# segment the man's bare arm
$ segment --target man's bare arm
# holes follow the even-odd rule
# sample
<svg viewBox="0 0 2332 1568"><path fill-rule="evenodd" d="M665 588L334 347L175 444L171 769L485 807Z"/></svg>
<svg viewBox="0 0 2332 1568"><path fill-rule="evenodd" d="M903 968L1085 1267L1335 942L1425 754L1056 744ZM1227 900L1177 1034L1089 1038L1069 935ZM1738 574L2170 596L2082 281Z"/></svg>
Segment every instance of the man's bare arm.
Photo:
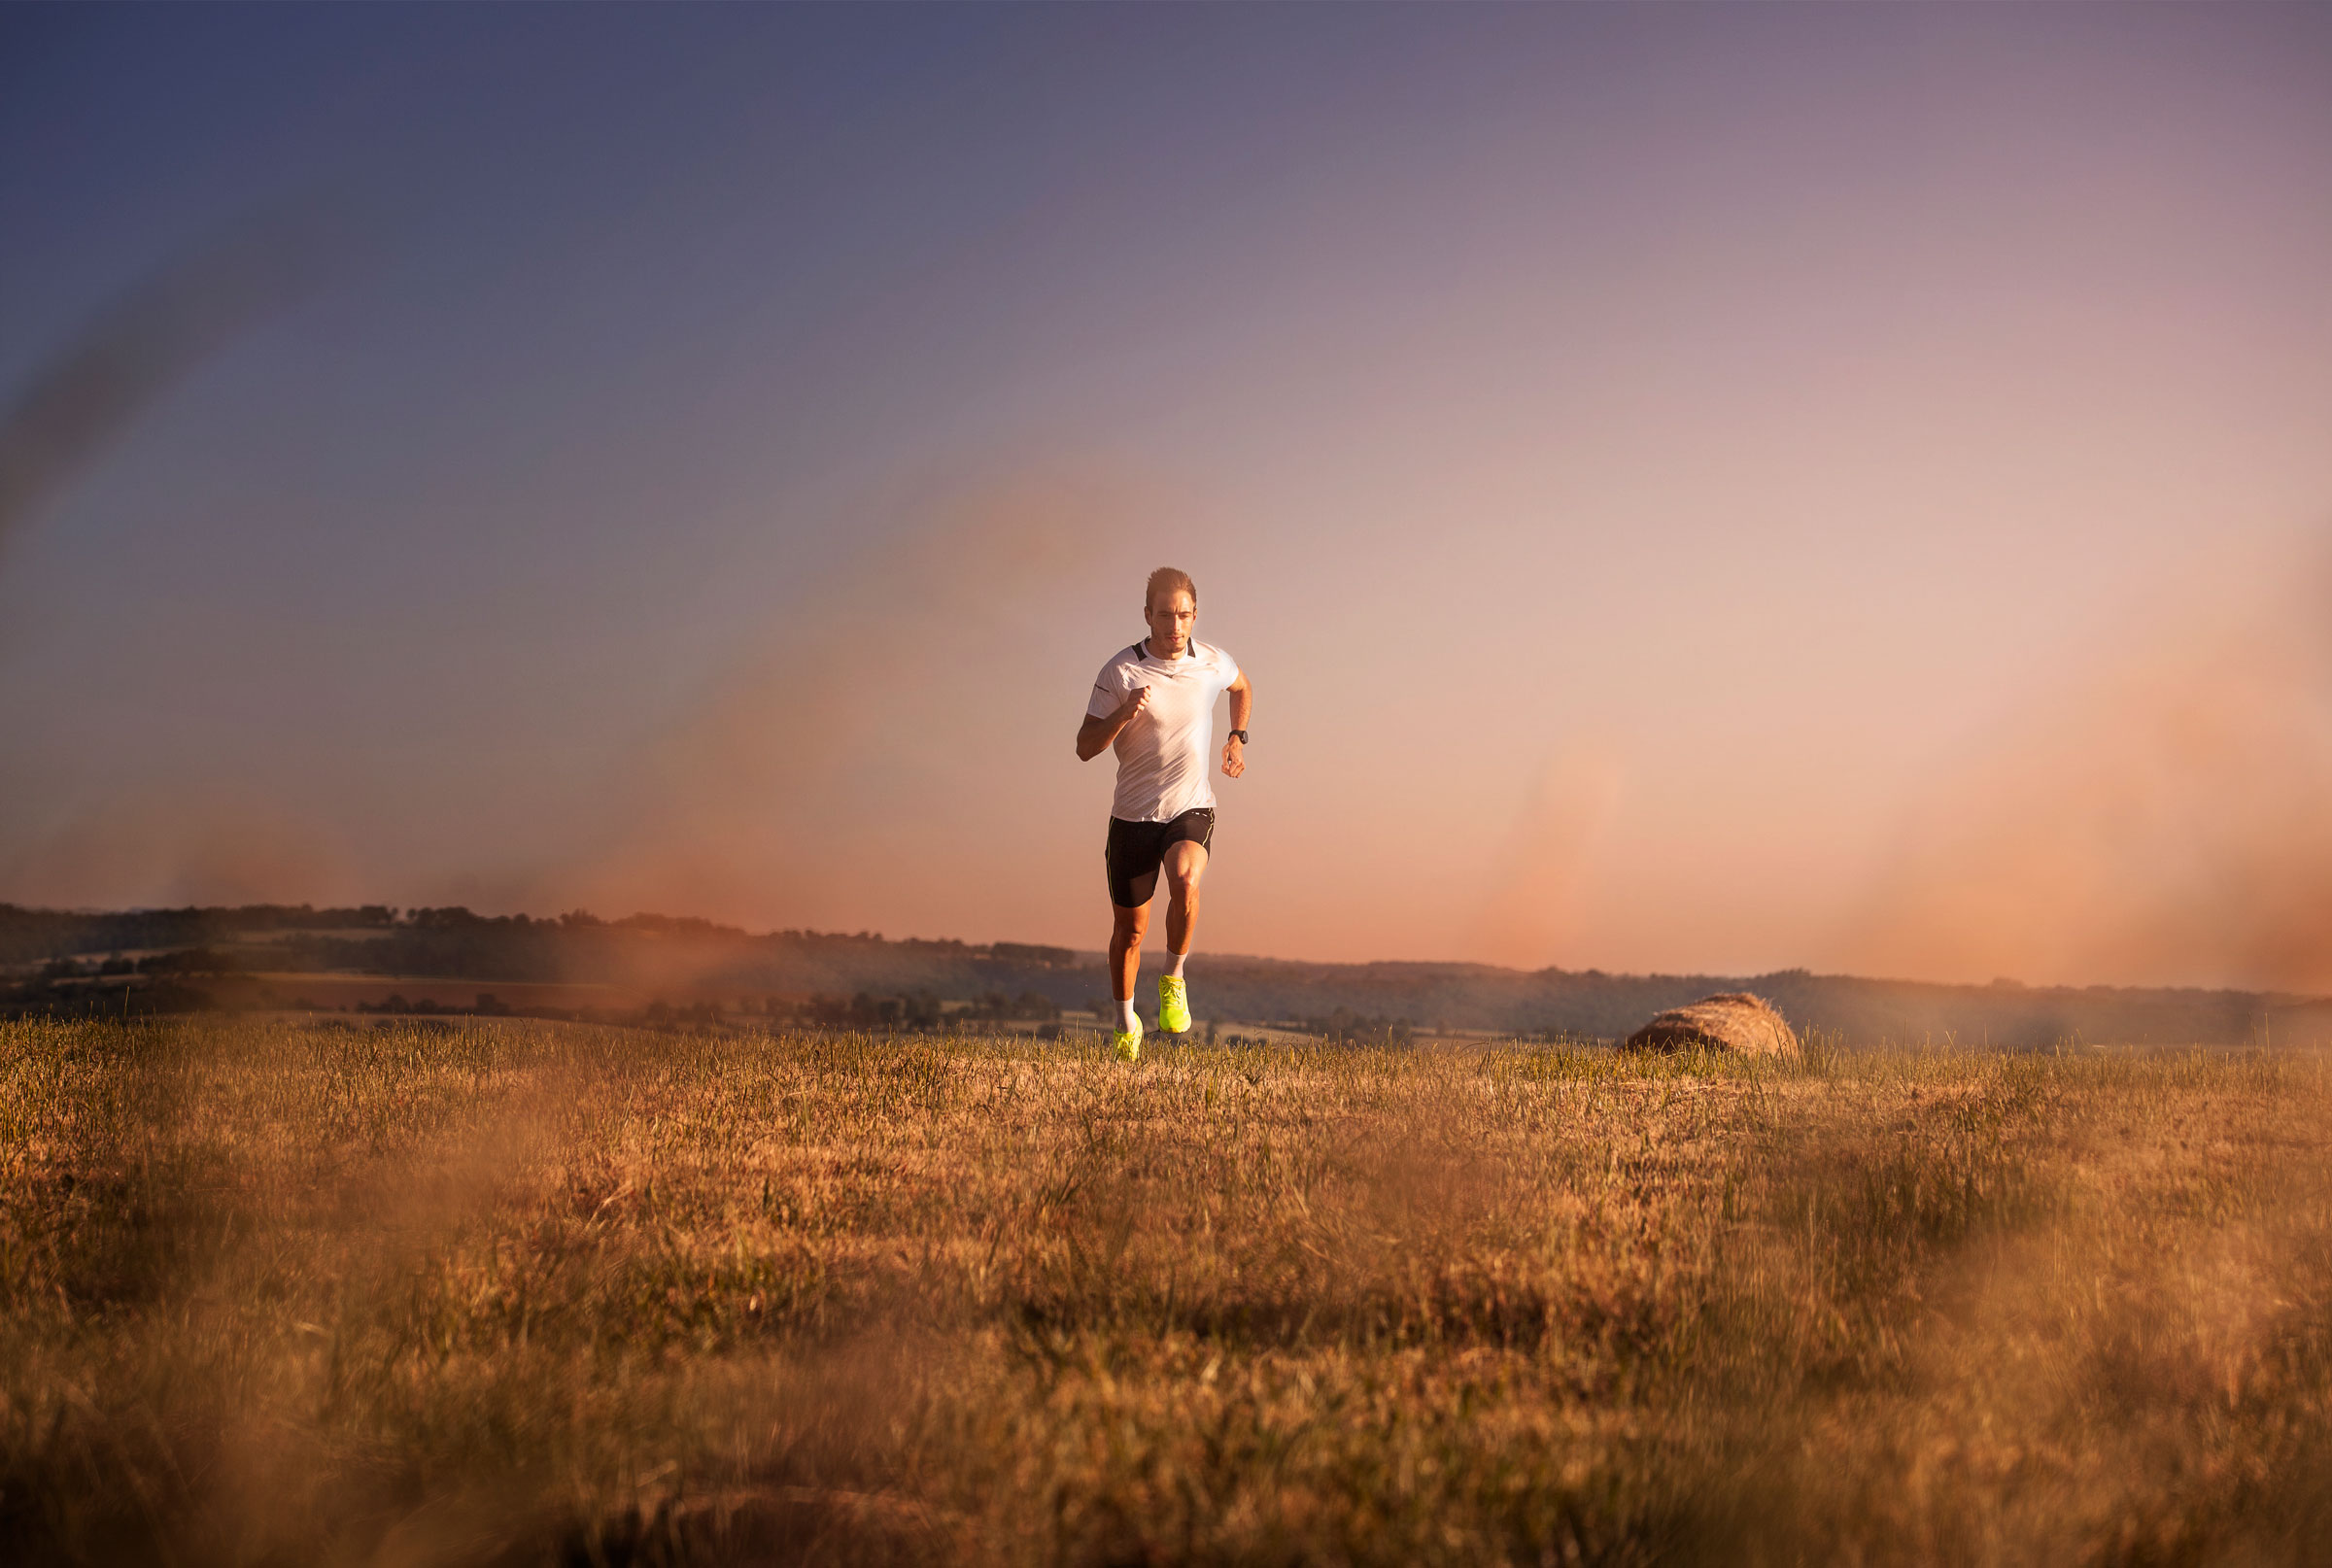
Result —
<svg viewBox="0 0 2332 1568"><path fill-rule="evenodd" d="M1080 725L1076 743L1077 755L1080 761L1090 760L1109 748L1119 734L1146 706L1149 695L1149 687L1138 688L1111 714L1104 716L1086 716Z"/></svg>
<svg viewBox="0 0 2332 1568"><path fill-rule="evenodd" d="M1237 681L1228 688L1231 730L1243 732L1247 729L1252 712L1252 687L1243 669ZM1244 771L1244 744L1234 735L1226 738L1222 761L1222 771L1227 777L1240 777Z"/></svg>

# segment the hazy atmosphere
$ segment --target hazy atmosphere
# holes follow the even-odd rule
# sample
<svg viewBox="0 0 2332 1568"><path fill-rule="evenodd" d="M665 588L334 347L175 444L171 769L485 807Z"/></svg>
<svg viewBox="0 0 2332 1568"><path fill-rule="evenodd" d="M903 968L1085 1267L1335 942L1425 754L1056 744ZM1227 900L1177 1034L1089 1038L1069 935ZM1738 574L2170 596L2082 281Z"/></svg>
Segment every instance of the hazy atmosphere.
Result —
<svg viewBox="0 0 2332 1568"><path fill-rule="evenodd" d="M1200 585L1199 635L1233 652L1257 691L1247 776L1224 784L1204 940L1210 952L1744 973L1796 966L1924 978L2332 987L2332 9L2237 8L51 9L0 13L0 901L69 907L271 900L694 914L740 924L1100 946L1109 766L1070 750L1094 668L1138 634L1142 574L1171 562Z"/></svg>

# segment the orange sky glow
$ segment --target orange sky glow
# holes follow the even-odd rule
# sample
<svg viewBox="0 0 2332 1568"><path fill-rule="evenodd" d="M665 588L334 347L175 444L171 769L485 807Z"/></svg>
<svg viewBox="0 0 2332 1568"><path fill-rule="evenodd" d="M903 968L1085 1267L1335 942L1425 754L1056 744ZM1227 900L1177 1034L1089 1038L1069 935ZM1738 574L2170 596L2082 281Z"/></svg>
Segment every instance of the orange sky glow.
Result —
<svg viewBox="0 0 2332 1568"><path fill-rule="evenodd" d="M1070 749L1093 670L1136 634L1143 575L1175 563L1200 584L1200 636L1233 652L1257 691L1248 776L1224 783L1201 951L1748 974L1789 967L1970 980L2332 986L2332 78L2322 11L1526 12L1048 14L287 18L262 44L328 74L385 51L380 103L344 110L152 75L170 38L42 36L54 93L162 93L152 128L62 136L77 187L17 147L0 159L0 195L39 236L0 276L0 392L31 385L90 319L257 198L325 182L366 211L373 255L181 373L0 540L0 901L63 905L268 900L691 913L740 924L1102 945L1108 767ZM499 105L494 60L525 58L547 27L570 45L523 116ZM737 62L791 51L861 73L771 85Z"/></svg>

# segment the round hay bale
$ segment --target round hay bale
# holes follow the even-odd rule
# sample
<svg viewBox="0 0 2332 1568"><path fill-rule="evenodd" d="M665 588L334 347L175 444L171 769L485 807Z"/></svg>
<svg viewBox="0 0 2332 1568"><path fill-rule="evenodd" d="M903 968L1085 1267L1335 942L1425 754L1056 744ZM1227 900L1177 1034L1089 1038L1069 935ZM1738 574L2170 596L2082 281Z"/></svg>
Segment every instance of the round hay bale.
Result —
<svg viewBox="0 0 2332 1568"><path fill-rule="evenodd" d="M1662 1012L1627 1039L1623 1048L1678 1051L1698 1048L1755 1056L1800 1057L1800 1043L1781 1014L1764 1000L1747 992L1714 995L1687 1006Z"/></svg>

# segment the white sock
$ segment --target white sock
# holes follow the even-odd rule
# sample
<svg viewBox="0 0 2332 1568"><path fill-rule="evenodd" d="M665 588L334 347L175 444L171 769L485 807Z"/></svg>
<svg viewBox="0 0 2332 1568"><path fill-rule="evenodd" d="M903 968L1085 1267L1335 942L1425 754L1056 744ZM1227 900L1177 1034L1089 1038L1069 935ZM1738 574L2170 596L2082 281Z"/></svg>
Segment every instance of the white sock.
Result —
<svg viewBox="0 0 2332 1568"><path fill-rule="evenodd" d="M1183 973L1183 964L1187 955L1183 953L1170 953L1172 961L1171 966L1167 972L1173 977L1182 977Z"/></svg>
<svg viewBox="0 0 2332 1568"><path fill-rule="evenodd" d="M1134 1002L1130 999L1117 1001L1118 1016L1118 1028L1120 1032L1131 1033L1138 1027Z"/></svg>

